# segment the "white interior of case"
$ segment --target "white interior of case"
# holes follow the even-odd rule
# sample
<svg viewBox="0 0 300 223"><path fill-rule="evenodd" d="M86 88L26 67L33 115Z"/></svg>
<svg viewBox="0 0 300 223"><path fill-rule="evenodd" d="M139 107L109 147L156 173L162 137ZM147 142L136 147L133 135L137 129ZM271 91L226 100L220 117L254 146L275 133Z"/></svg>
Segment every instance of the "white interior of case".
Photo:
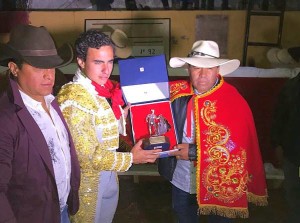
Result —
<svg viewBox="0 0 300 223"><path fill-rule="evenodd" d="M124 86L123 85L122 90L127 102L129 102L132 104L141 103L141 102L145 103L153 101L164 100L169 98L169 89L168 82L161 82L159 83L154 83L135 85L128 86Z"/></svg>

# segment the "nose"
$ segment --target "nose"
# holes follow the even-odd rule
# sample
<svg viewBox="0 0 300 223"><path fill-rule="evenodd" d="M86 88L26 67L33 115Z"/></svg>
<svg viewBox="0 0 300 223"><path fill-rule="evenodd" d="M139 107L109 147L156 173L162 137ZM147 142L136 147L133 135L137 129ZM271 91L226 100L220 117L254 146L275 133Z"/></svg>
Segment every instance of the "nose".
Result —
<svg viewBox="0 0 300 223"><path fill-rule="evenodd" d="M55 73L55 69L53 68L54 69L50 68L52 69L44 69L44 78L50 80L54 79Z"/></svg>
<svg viewBox="0 0 300 223"><path fill-rule="evenodd" d="M204 75L205 77L205 73L204 69L200 68L199 70L198 68L198 72L199 76L203 77Z"/></svg>
<svg viewBox="0 0 300 223"><path fill-rule="evenodd" d="M105 63L104 63L102 67L102 72L106 74L110 73L109 72L109 65Z"/></svg>

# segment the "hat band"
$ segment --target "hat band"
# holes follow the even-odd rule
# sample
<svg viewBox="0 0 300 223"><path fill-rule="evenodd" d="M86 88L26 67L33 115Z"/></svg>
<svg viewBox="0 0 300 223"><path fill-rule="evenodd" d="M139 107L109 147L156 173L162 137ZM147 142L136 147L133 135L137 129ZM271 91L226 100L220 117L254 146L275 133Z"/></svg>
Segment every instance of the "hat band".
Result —
<svg viewBox="0 0 300 223"><path fill-rule="evenodd" d="M219 58L214 56L207 54L201 52L193 51L189 53L188 57L199 56L208 56L214 58Z"/></svg>
<svg viewBox="0 0 300 223"><path fill-rule="evenodd" d="M19 53L23 56L53 56L57 55L57 50L55 49L52 49L48 50L18 50Z"/></svg>
<svg viewBox="0 0 300 223"><path fill-rule="evenodd" d="M127 46L128 45L122 46L120 46L115 43L114 44L115 46L119 48L126 48Z"/></svg>

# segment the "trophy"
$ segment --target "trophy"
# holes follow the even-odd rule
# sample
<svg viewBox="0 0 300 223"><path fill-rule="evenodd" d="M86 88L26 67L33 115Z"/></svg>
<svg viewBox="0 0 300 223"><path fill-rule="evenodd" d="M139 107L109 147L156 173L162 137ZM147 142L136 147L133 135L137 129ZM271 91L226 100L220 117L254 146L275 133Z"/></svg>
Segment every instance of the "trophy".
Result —
<svg viewBox="0 0 300 223"><path fill-rule="evenodd" d="M146 121L148 126L148 130L150 137L143 140L143 148L146 150L157 149L161 149L164 151L168 150L170 146L170 142L168 137L164 136L164 134L170 130L171 126L168 122L166 118L161 115L161 114L157 116L154 109L151 109L151 113L146 116Z"/></svg>

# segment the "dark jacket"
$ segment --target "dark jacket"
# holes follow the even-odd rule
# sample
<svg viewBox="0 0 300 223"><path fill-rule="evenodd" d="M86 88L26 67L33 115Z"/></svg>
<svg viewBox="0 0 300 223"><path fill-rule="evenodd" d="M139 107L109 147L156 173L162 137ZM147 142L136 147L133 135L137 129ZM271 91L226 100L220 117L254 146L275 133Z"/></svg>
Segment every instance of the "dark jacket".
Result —
<svg viewBox="0 0 300 223"><path fill-rule="evenodd" d="M186 118L186 111L188 102L191 98L191 96L185 96L177 99L173 101L171 105L175 124L178 142L178 144L182 143L183 134L184 126ZM176 166L177 160L175 157L168 157L166 158L162 158L158 160L158 170L161 176L165 177L167 180L171 181L173 176L174 171ZM196 145L194 144L189 144L189 159L192 160L196 160Z"/></svg>
<svg viewBox="0 0 300 223"><path fill-rule="evenodd" d="M283 149L284 157L295 164L300 166L300 72L296 77L291 79L286 82L278 98L278 102L275 108L273 122L271 130L271 135L272 143L274 148L279 145L281 145Z"/></svg>
<svg viewBox="0 0 300 223"><path fill-rule="evenodd" d="M39 127L34 120L25 106L18 90L17 83L13 80L9 78L7 90L0 94L0 194L0 223L60 223L60 210L58 196L53 167L49 150L43 135ZM74 215L79 207L78 191L80 182L80 170L78 161L73 143L69 133L71 164L71 190L68 199L69 212ZM52 105L58 113L69 132L64 119L56 101L52 101Z"/></svg>

